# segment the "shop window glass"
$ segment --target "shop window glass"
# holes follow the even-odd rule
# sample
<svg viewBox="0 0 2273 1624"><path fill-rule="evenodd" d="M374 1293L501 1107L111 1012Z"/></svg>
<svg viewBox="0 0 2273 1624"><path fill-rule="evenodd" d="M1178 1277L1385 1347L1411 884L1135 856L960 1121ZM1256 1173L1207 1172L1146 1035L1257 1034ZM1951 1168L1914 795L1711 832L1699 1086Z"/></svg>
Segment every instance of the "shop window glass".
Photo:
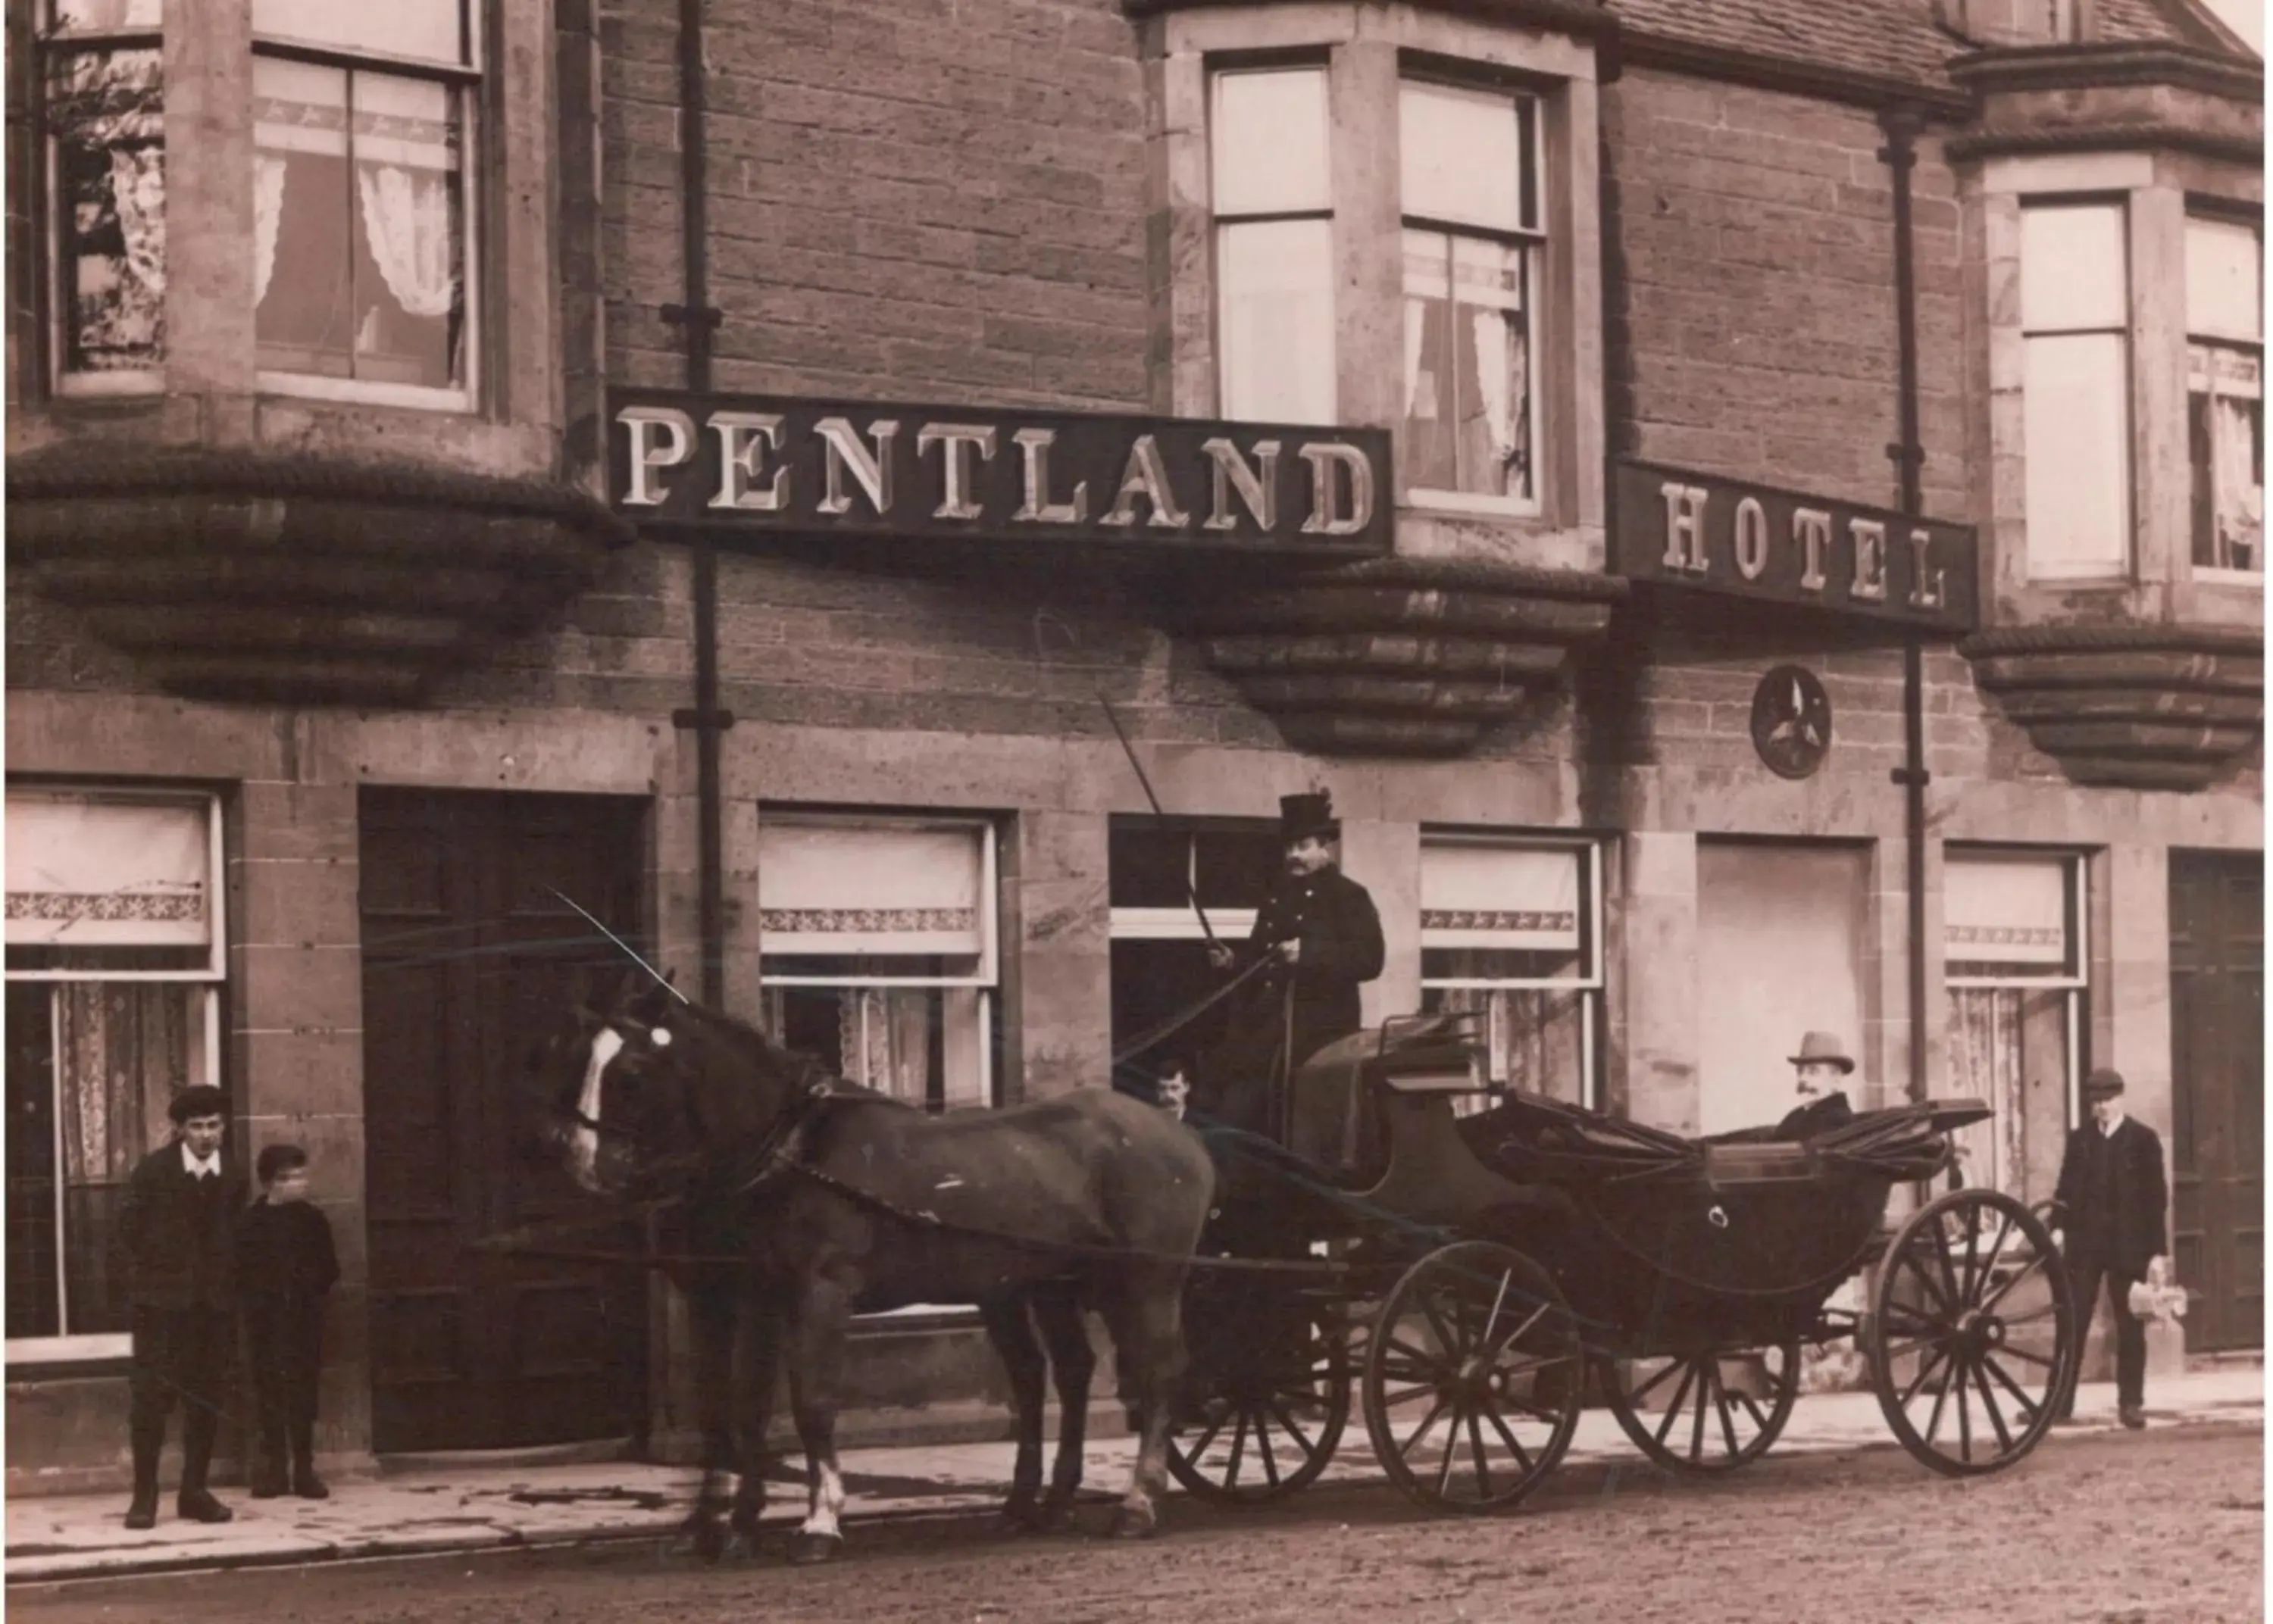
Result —
<svg viewBox="0 0 2273 1624"><path fill-rule="evenodd" d="M998 979L994 837L990 826L969 821L829 818L769 812L761 818L759 877L761 944L766 1026L781 1041L817 1056L833 1073L911 1104L937 1111L994 1104L994 1033Z"/></svg>
<svg viewBox="0 0 2273 1624"><path fill-rule="evenodd" d="M1224 71L1213 75L1210 135L1220 411L1230 419L1294 423L1332 423L1337 408L1327 76L1322 64Z"/></svg>
<svg viewBox="0 0 2273 1624"><path fill-rule="evenodd" d="M1590 844L1521 842L1447 834L1427 836L1422 849L1421 931L1423 1010L1471 1012L1481 1017L1479 1037L1486 1043L1493 1085L1594 1107L1601 1104L1596 1042L1602 979L1599 944L1597 851ZM1457 1100L1456 1111L1486 1110L1488 1098Z"/></svg>
<svg viewBox="0 0 2273 1624"><path fill-rule="evenodd" d="M218 993L222 937L214 883L219 814L211 797L11 789L6 801L7 1340L10 1358L110 1357L126 1351L131 1316L115 1250L125 1181L138 1160L169 1137L168 1103L182 1087L218 1081Z"/></svg>
<svg viewBox="0 0 2273 1624"><path fill-rule="evenodd" d="M2028 573L2036 579L2119 577L2130 569L2132 506L2127 215L2121 203L2060 203L2024 206L2022 221L2021 314L2023 334L2023 417Z"/></svg>
<svg viewBox="0 0 2273 1624"><path fill-rule="evenodd" d="M2192 557L2195 569L2262 573L2263 475L2262 236L2255 226L2194 216L2187 223L2188 421L2191 468Z"/></svg>

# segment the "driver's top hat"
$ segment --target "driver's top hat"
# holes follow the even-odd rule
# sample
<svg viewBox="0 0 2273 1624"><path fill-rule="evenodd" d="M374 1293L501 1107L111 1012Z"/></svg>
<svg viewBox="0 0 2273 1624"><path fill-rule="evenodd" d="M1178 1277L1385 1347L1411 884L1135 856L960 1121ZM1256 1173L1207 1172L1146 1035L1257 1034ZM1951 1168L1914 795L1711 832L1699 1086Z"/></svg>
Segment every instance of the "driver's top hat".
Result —
<svg viewBox="0 0 2273 1624"><path fill-rule="evenodd" d="M1289 843L1313 837L1324 840L1339 839L1341 826L1332 814L1330 793L1322 791L1281 797L1281 840Z"/></svg>

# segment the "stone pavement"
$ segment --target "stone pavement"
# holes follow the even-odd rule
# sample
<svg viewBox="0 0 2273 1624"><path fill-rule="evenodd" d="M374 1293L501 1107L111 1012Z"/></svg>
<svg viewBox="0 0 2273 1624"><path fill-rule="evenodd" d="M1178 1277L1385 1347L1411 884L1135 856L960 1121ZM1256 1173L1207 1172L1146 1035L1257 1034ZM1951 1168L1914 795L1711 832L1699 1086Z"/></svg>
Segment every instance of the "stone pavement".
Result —
<svg viewBox="0 0 2273 1624"><path fill-rule="evenodd" d="M124 1495L17 1498L6 1505L5 1576L10 1583L662 1537L686 1514L694 1480L688 1468L612 1463L420 1470L335 1482L328 1501L251 1501L239 1491L223 1492L237 1518L217 1527L174 1520L169 1489L156 1529L137 1533L123 1528ZM989 1510L1005 1495L1011 1457L1008 1443L846 1450L847 1522ZM2162 1376L2150 1385L2149 1426L2263 1422L2263 1371L2243 1367ZM1870 1393L1804 1396L1775 1453L1837 1452L1894 1445ZM1584 1414L1569 1460L1641 1462L1605 1409ZM2063 1438L2117 1427L2112 1384L2084 1384L2078 1395L2075 1427L2058 1429L2043 1447L2057 1448ZM1099 1439L1087 1451L1089 1485L1117 1491L1126 1481L1134 1451L1129 1438ZM1380 1478L1354 1412L1328 1480ZM802 1461L772 1496L771 1521L802 1507Z"/></svg>

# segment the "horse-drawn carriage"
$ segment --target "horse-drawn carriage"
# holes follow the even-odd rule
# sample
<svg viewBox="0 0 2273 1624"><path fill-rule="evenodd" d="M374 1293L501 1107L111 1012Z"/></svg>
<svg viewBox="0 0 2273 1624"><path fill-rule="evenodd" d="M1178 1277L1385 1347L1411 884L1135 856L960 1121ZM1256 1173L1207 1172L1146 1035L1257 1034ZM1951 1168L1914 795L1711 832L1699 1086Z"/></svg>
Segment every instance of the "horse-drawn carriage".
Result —
<svg viewBox="0 0 2273 1624"><path fill-rule="evenodd" d="M1374 1451L1392 1480L1427 1507L1477 1513L1515 1505L1556 1469L1594 1390L1647 1456L1677 1471L1726 1472L1764 1455L1787 1424L1802 1382L1804 1351L1848 1338L1861 1349L1889 1429L1918 1461L1952 1476L1992 1471L2024 1457L2044 1436L2078 1351L2068 1283L2043 1223L2013 1198L1978 1187L1951 1190L1888 1228L1889 1200L1902 1186L1924 1186L1951 1165L1950 1133L1988 1114L1978 1102L1924 1102L1877 1111L1798 1144L1756 1132L1694 1141L1534 1096L1501 1096L1475 1114L1456 1114L1454 1100L1486 1093L1479 1053L1452 1019L1413 1018L1329 1045L1294 1077L1284 1114L1287 1143L1215 1133L1219 1194L1187 1296L1188 1369L1169 1467L1187 1489L1214 1501L1268 1501L1315 1480L1332 1458L1356 1396ZM1871 1282L1867 1313L1830 1306L1857 1276Z"/></svg>

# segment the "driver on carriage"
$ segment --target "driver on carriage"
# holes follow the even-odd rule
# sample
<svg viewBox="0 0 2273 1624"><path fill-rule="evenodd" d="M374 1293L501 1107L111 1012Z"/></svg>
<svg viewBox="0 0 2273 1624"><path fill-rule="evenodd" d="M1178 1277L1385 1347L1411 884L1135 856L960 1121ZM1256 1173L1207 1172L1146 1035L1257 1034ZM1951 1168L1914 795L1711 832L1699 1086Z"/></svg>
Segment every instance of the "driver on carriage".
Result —
<svg viewBox="0 0 2273 1624"><path fill-rule="evenodd" d="M1360 1029L1360 985L1380 976L1385 951L1377 911L1365 887L1340 872L1339 864L1339 826L1326 792L1281 797L1284 866L1266 894L1248 941L1236 949L1218 942L1210 951L1218 969L1246 969L1265 957L1275 962L1256 977L1261 994L1249 1006L1266 1018L1244 1035L1259 1051L1242 1059L1220 1054L1204 1082L1212 1086L1216 1117L1251 1131L1269 1126L1269 1091L1324 1045Z"/></svg>

